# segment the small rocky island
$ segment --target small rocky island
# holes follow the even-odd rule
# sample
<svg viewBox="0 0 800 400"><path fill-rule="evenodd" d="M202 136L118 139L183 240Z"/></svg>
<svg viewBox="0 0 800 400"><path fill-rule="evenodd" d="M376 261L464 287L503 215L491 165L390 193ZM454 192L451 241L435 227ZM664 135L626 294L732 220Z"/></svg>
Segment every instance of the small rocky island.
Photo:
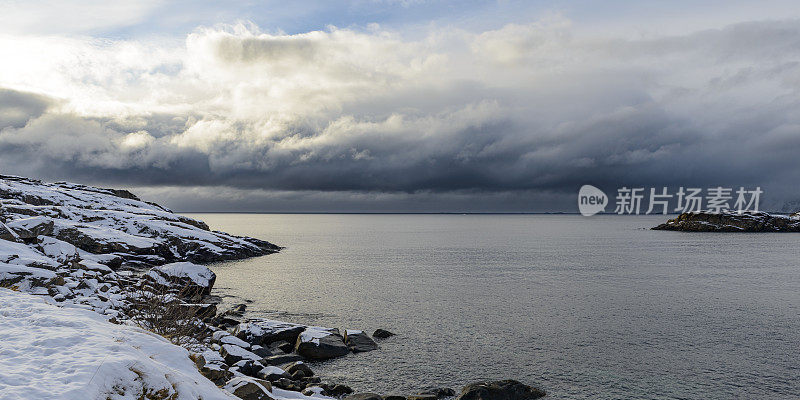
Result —
<svg viewBox="0 0 800 400"><path fill-rule="evenodd" d="M764 212L745 212L740 214L735 212L712 213L708 212L686 212L651 229L655 230L666 230L700 232L800 232L800 213L795 213L790 215L772 214Z"/></svg>
<svg viewBox="0 0 800 400"><path fill-rule="evenodd" d="M72 359L76 367L62 371L66 375L33 378L52 386L46 393L62 393L65 398L211 399L236 397L248 400L328 399L344 397L353 400L434 400L457 395L451 388L421 388L418 393L410 395L355 393L346 385L322 381L305 362L321 360L378 349L377 341L395 335L381 328L371 336L361 330L318 327L273 320L245 318L244 303L227 310L217 310L218 298L211 293L217 276L204 263L260 256L281 251L280 247L262 240L213 231L203 222L179 215L156 204L143 201L130 192L66 183L48 183L26 178L0 175L0 304L8 304L0 328L8 352L20 350L14 365L24 374L30 374L31 365L48 365L61 361L47 359L47 354L64 354ZM530 400L545 396L545 391L512 380L471 383L461 391L460 400ZM69 351L75 340L64 343L50 339L64 331L76 331L75 338L92 337L85 345L90 351L82 355ZM25 398L40 397L41 383L13 388ZM70 391L58 382L79 381L85 377L92 385ZM141 328L174 342L176 349L165 348L164 340L143 335ZM66 319L60 329L55 322L40 327L40 319ZM186 368L188 357L178 355L185 348L195 367ZM110 354L124 354L128 359L109 359ZM141 349L157 347L161 349L148 354ZM111 353L99 349L105 340ZM5 335L20 329L29 333ZM41 343L50 343L51 349L41 349ZM79 313L88 310L94 317ZM124 365L120 372L112 366ZM125 380L120 374L134 376Z"/></svg>

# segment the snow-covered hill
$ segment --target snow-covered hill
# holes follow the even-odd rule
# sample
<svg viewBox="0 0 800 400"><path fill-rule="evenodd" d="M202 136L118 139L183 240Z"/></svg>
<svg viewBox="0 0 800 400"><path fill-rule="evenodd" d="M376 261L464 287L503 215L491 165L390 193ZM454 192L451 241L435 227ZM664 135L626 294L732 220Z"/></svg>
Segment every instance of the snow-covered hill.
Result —
<svg viewBox="0 0 800 400"><path fill-rule="evenodd" d="M98 188L70 183L47 183L26 178L0 175L0 221L6 222L7 228L0 225L0 238L10 240L18 238L27 243L35 243L43 236L69 243L77 247L84 259L91 259L114 268L123 265L127 267L159 265L176 261L209 262L257 256L277 252L279 247L265 241L210 231L204 222L176 214L165 208L153 203L144 202L128 191Z"/></svg>

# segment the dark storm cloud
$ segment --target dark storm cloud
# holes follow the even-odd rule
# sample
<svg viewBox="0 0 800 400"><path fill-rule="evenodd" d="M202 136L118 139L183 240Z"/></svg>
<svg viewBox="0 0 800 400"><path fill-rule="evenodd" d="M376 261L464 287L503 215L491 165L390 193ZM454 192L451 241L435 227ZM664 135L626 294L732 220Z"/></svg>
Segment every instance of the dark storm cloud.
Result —
<svg viewBox="0 0 800 400"><path fill-rule="evenodd" d="M800 198L800 190L788 190L800 175L800 107L800 22L751 23L679 37L650 39L574 40L536 28L522 31L541 39L508 43L508 34L520 35L520 27L470 39L468 49L448 55L447 62L482 57L481 67L451 67L452 79L417 75L408 65L434 65L446 59L432 49L429 57L385 61L379 67L358 65L342 56L354 51L412 53L399 42L346 33L314 34L301 37L247 36L217 33L194 37L194 49L208 47L216 77L278 75L284 81L239 89L229 98L239 116L199 110L193 115L164 112L118 117L87 118L68 112L47 111L49 99L18 92L0 91L0 166L5 172L128 186L208 187L211 192L222 186L238 191L276 191L317 193L306 200L323 202L329 192L328 201L381 201L357 193L385 193L392 196L388 204L433 196L468 205L468 198L519 205L521 198L538 198L542 207L549 208L556 199L569 199L582 184L590 183L610 191L622 186L763 186L785 201ZM319 79L319 87L289 86L282 98L291 106L290 113L264 101L277 85L300 79ZM310 65L289 66L306 59ZM291 195L280 200L292 204Z"/></svg>

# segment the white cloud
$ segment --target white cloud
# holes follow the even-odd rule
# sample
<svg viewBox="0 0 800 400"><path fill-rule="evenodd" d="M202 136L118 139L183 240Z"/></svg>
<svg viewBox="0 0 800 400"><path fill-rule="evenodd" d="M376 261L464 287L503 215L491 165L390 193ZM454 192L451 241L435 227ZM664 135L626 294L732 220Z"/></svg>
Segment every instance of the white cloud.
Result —
<svg viewBox="0 0 800 400"><path fill-rule="evenodd" d="M100 0L1 0L0 5L0 32L19 34L59 34L84 33L105 28L120 28L140 22L157 6L162 2L158 0L114 1Z"/></svg>
<svg viewBox="0 0 800 400"><path fill-rule="evenodd" d="M46 112L36 107L28 122L13 109L0 116L14 122L0 132L0 151L29 151L31 155L68 166L61 170L84 175L86 168L107 170L106 174L142 184L228 184L244 188L329 191L518 190L566 188L584 179L611 180L735 179L755 179L794 157L781 153L763 162L737 147L798 149L790 137L800 123L794 113L800 83L800 21L748 23L683 35L656 37L599 37L578 33L569 21L558 16L527 24L512 24L486 32L471 32L455 28L432 28L417 41L372 25L368 31L335 28L298 34L263 33L250 23L197 29L182 42L105 41L46 37L0 37L0 57L12 61L0 64L0 86L56 97ZM712 161L729 165L727 172L705 168ZM137 176L135 171L165 171L156 178ZM662 171L675 162L683 162L669 175ZM747 176L750 167L762 172ZM8 157L0 166L14 165Z"/></svg>

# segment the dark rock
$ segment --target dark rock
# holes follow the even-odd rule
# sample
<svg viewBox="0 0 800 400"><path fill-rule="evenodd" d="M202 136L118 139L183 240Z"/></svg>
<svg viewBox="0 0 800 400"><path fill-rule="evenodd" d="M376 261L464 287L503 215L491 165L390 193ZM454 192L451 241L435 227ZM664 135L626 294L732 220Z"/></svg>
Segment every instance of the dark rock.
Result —
<svg viewBox="0 0 800 400"><path fill-rule="evenodd" d="M384 396L384 400L407 400L405 396L397 395L386 395L388 396Z"/></svg>
<svg viewBox="0 0 800 400"><path fill-rule="evenodd" d="M194 356L194 360L201 374L216 384L221 385L223 384L233 377L233 373L228 370L228 366L219 353L208 351Z"/></svg>
<svg viewBox="0 0 800 400"><path fill-rule="evenodd" d="M307 328L302 325L270 320L253 320L248 322L239 324L235 329L234 334L241 339L253 344L268 345L274 342L283 340L292 343L296 343L298 336Z"/></svg>
<svg viewBox="0 0 800 400"><path fill-rule="evenodd" d="M246 377L236 377L227 382L224 388L236 396L244 400L269 400L273 398L268 394L272 391L272 386L269 382L254 378Z"/></svg>
<svg viewBox="0 0 800 400"><path fill-rule="evenodd" d="M478 382L467 385L463 388L458 400L530 400L537 399L546 395L543 390L526 385L514 380L501 380L503 381L485 382Z"/></svg>
<svg viewBox="0 0 800 400"><path fill-rule="evenodd" d="M416 394L418 395L413 395L407 396L407 400L436 400L439 398L435 395L431 394Z"/></svg>
<svg viewBox="0 0 800 400"><path fill-rule="evenodd" d="M298 370L293 373L291 378L295 381L302 381L306 376L306 375L302 370Z"/></svg>
<svg viewBox="0 0 800 400"><path fill-rule="evenodd" d="M247 305L242 303L238 304L237 304L230 308L229 312L234 315L241 316L243 316L246 310Z"/></svg>
<svg viewBox="0 0 800 400"><path fill-rule="evenodd" d="M261 357L241 347L235 345L229 344L225 344L221 346L220 353L224 359L227 364L232 365L242 360L260 361Z"/></svg>
<svg viewBox="0 0 800 400"><path fill-rule="evenodd" d="M349 349L344 343L342 336L331 330L326 331L320 330L309 330L303 332L298 338L295 349L297 353L306 358L314 360L321 360L343 356L349 353Z"/></svg>
<svg viewBox="0 0 800 400"><path fill-rule="evenodd" d="M350 350L354 352L363 352L375 350L378 348L377 344L365 332L358 330L345 330L345 334L343 340Z"/></svg>
<svg viewBox="0 0 800 400"><path fill-rule="evenodd" d="M294 345L284 340L280 340L270 343L270 346L269 344L270 349L275 349L279 350L284 353L290 353L294 350Z"/></svg>
<svg viewBox="0 0 800 400"><path fill-rule="evenodd" d="M262 346L258 345L252 345L250 351L259 356L263 358L267 358L273 356L272 352L268 349Z"/></svg>
<svg viewBox="0 0 800 400"><path fill-rule="evenodd" d="M282 369L278 367L270 366L266 366L258 372L257 377L271 382L279 380L283 378L286 379L290 379L291 375Z"/></svg>
<svg viewBox="0 0 800 400"><path fill-rule="evenodd" d="M360 393L356 394L352 394L345 397L345 400L384 400L382 396L379 395L374 393Z"/></svg>
<svg viewBox="0 0 800 400"><path fill-rule="evenodd" d="M373 334L372 336L376 338L382 338L380 339L391 337L391 336L395 336L395 334L389 331L382 329L377 329Z"/></svg>
<svg viewBox="0 0 800 400"><path fill-rule="evenodd" d="M309 377L314 376L314 373L309 366L301 361L297 361L288 365L283 368L286 372L293 375L297 372L303 372L305 377Z"/></svg>
<svg viewBox="0 0 800 400"><path fill-rule="evenodd" d="M456 392L451 388L444 388L432 387L424 390L418 393L417 395L424 396L434 396L437 398L442 398L455 396Z"/></svg>
<svg viewBox="0 0 800 400"><path fill-rule="evenodd" d="M338 397L347 394L353 393L353 389L346 385L341 384L337 384L330 388L329 392L330 396Z"/></svg>
<svg viewBox="0 0 800 400"><path fill-rule="evenodd" d="M281 365L298 361L302 361L304 359L302 356L295 354L288 354L284 355L275 355L265 358L261 360L262 364L267 365L273 365L271 366Z"/></svg>
<svg viewBox="0 0 800 400"><path fill-rule="evenodd" d="M796 213L790 216L782 215L775 215L763 212L745 212L741 214L733 212L714 213L708 212L690 212L681 214L677 217L670 220L651 229L656 230L664 230L706 232L800 232L800 214Z"/></svg>

